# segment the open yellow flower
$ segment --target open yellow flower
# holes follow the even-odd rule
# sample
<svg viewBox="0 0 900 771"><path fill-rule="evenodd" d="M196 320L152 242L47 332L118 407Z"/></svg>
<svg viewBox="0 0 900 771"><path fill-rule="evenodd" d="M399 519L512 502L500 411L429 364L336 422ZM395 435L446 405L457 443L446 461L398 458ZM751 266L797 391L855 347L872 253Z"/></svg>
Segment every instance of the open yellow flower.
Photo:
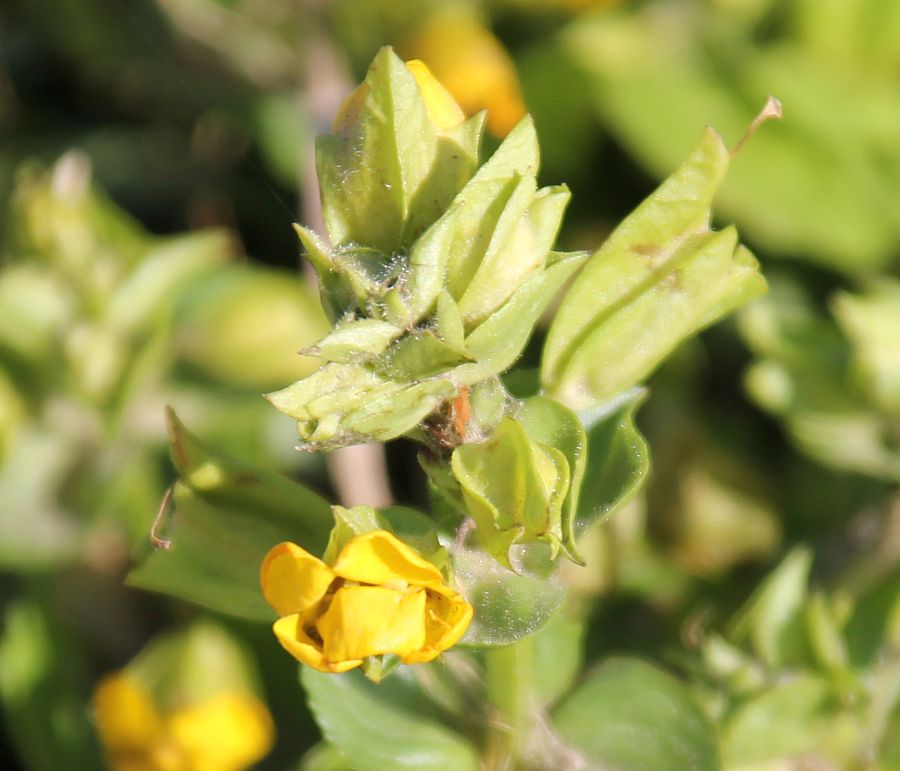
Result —
<svg viewBox="0 0 900 771"><path fill-rule="evenodd" d="M444 583L441 571L390 533L379 529L354 537L344 546L331 567L293 543L285 542L271 549L260 570L263 595L281 617L272 628L281 645L300 661L322 672L343 672L362 665L367 657L394 653L406 664L430 661L460 640L472 618L472 608L464 598Z"/></svg>
<svg viewBox="0 0 900 771"><path fill-rule="evenodd" d="M118 673L103 679L95 693L93 703L98 730L110 767L115 771L240 771L249 767L267 754L273 743L274 729L271 717L265 706L253 696L245 693L223 692L199 704L182 706L164 714L155 705L148 690L134 678L124 673Z"/></svg>

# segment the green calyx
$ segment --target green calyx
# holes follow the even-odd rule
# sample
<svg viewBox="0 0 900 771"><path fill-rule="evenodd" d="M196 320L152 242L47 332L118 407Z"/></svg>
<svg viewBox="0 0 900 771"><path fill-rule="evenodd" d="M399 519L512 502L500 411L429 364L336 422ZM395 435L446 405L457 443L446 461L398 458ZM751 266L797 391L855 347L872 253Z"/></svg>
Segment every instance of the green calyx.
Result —
<svg viewBox="0 0 900 771"><path fill-rule="evenodd" d="M483 120L481 115L450 127L435 125L417 79L393 52L386 48L375 59L363 85L352 94L336 123L335 132L318 139L317 162L328 242L299 225L296 230L319 278L322 300L335 325L331 333L306 352L326 360L320 371L268 397L278 409L297 419L302 442L311 449L325 449L372 440L384 441L409 432L462 389L491 378L509 368L519 356L539 316L587 255L551 252L570 193L563 187L537 188L538 145L531 118L523 119L488 161L476 169Z"/></svg>
<svg viewBox="0 0 900 771"><path fill-rule="evenodd" d="M511 556L512 547L544 542L549 545L549 558L553 561L561 550L572 561L583 564L576 546L574 523L586 460L587 437L579 418L558 401L542 396L534 396L517 405L512 416L502 417L485 440L468 442L457 447L450 458L449 469L442 462L430 462L423 455L422 462L435 494L460 516L469 517L475 524L475 536L481 547L506 568L516 569Z"/></svg>

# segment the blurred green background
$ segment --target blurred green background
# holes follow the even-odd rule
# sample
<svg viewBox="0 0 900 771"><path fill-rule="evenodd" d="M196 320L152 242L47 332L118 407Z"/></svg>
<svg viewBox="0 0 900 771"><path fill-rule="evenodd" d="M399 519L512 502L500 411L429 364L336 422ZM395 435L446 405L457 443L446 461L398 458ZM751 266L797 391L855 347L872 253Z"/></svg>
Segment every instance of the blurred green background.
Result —
<svg viewBox="0 0 900 771"><path fill-rule="evenodd" d="M534 115L543 151L542 183L569 183L574 196L560 244L590 250L688 154L707 124L735 145L770 93L784 102L784 120L764 125L737 154L715 210L720 223L734 222L763 265L770 295L682 347L654 376L638 421L652 448L653 472L642 496L586 538L588 568L569 571L572 611L587 619L583 657L588 664L618 653L636 653L681 676L718 726L723 768L900 768L900 299L900 4L891 0L653 0L643 2L354 0L12 0L0 7L0 705L5 731L0 767L14 769L103 768L88 704L98 676L127 664L153 636L210 614L122 585L133 556L142 551L165 488L174 480L163 413L166 403L210 446L290 475L337 501L323 458L294 452L294 426L259 397L316 366L295 354L327 328L300 259L292 221L318 225L312 145L381 45L425 60L467 110L490 109L488 151L525 108ZM218 618L251 657L278 730L278 743L261 768L293 769L318 738L289 658L280 654L268 630ZM387 452L393 493L402 504L427 505L412 447L400 441ZM536 367L539 341L523 363Z"/></svg>

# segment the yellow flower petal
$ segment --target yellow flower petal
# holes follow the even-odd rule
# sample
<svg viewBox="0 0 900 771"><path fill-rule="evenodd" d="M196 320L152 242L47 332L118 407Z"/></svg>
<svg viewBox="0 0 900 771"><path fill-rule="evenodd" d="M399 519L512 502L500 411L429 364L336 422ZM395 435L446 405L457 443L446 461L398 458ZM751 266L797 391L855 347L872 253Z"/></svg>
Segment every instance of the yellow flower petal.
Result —
<svg viewBox="0 0 900 771"><path fill-rule="evenodd" d="M321 672L331 673L347 671L363 664L362 658L342 661L333 663L326 660L321 644L312 638L304 629L305 624L309 623L308 617L300 614L294 614L278 620L273 626L273 630L281 645L293 656L299 661Z"/></svg>
<svg viewBox="0 0 900 771"><path fill-rule="evenodd" d="M473 612L472 606L460 595L453 593L453 596L440 596L429 593L426 615L426 625L427 645L441 651L445 650L456 644L466 631L472 618Z"/></svg>
<svg viewBox="0 0 900 771"><path fill-rule="evenodd" d="M287 616L305 611L320 601L336 575L320 560L292 542L284 542L273 548L266 556L261 567L260 577L263 594L270 605L282 616Z"/></svg>
<svg viewBox="0 0 900 771"><path fill-rule="evenodd" d="M440 130L447 130L465 121L465 114L449 92L435 77L424 62L418 59L414 59L406 62L407 68L415 78L424 101L431 122Z"/></svg>
<svg viewBox="0 0 900 771"><path fill-rule="evenodd" d="M207 702L174 711L169 719L169 734L172 740L188 759L190 771L235 771L248 767L266 755L272 747L274 736L274 725L268 710L259 700L248 694L222 693Z"/></svg>
<svg viewBox="0 0 900 771"><path fill-rule="evenodd" d="M443 578L438 568L423 558L411 548L387 531L377 530L355 537L344 546L332 568L335 574L348 580L377 585L405 582L416 586L443 587Z"/></svg>
<svg viewBox="0 0 900 771"><path fill-rule="evenodd" d="M137 753L149 751L161 736L162 722L149 693L140 683L123 674L115 674L104 679L95 691L93 702L96 723L101 740L110 754L125 753Z"/></svg>
<svg viewBox="0 0 900 771"><path fill-rule="evenodd" d="M463 635L468 627L473 614L472 606L461 596L451 590L447 595L434 593L429 590L426 606L426 642L422 649L403 659L405 664L422 663L436 658L440 653L456 644Z"/></svg>
<svg viewBox="0 0 900 771"><path fill-rule="evenodd" d="M332 662L360 659L374 655L394 653L404 657L421 648L426 641L425 616L426 592L421 589L405 592L383 587L345 586L337 592L329 608L315 625L323 640L325 657Z"/></svg>

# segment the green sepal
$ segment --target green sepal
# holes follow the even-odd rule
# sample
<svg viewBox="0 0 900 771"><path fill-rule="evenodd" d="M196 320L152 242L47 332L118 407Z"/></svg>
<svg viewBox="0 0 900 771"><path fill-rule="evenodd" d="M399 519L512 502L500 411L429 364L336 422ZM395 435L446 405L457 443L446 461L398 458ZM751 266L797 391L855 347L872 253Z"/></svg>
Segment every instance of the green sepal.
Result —
<svg viewBox="0 0 900 771"><path fill-rule="evenodd" d="M387 321L363 318L340 321L326 337L303 351L306 355L320 357L332 362L351 363L364 359L373 358L384 352L392 342L402 335L404 331Z"/></svg>
<svg viewBox="0 0 900 771"><path fill-rule="evenodd" d="M431 331L427 330L406 335L378 361L378 370L391 379L403 381L413 381L442 374L463 363L471 361L471 357L458 348L445 342Z"/></svg>
<svg viewBox="0 0 900 771"><path fill-rule="evenodd" d="M716 233L709 228L711 201L729 165L730 155L719 134L708 128L697 148L674 174L620 224L585 267L564 298L548 334L542 361L542 382L548 394L577 409L585 409L608 400L643 379L681 341L766 289L755 258L741 244L733 227Z"/></svg>
<svg viewBox="0 0 900 771"><path fill-rule="evenodd" d="M433 379L415 383L390 381L362 364L329 363L310 376L266 397L280 410L297 419L300 437L308 449L319 450L374 440L385 441L409 431L455 393L455 386L447 379Z"/></svg>
<svg viewBox="0 0 900 771"><path fill-rule="evenodd" d="M461 351L465 350L465 333L463 321L458 305L449 292L444 290L438 296L434 318L434 329L436 334L449 346Z"/></svg>
<svg viewBox="0 0 900 771"><path fill-rule="evenodd" d="M460 193L455 203L460 209L448 267L448 288L455 298L460 298L477 270L482 258L489 246L495 226L520 178L536 176L539 164L539 149L533 122L527 115L509 134L487 162L482 165Z"/></svg>
<svg viewBox="0 0 900 771"><path fill-rule="evenodd" d="M380 683L381 681L395 671L401 663L400 657L395 654L383 654L385 655L370 656L365 658L361 667L363 673L367 679L376 684Z"/></svg>
<svg viewBox="0 0 900 771"><path fill-rule="evenodd" d="M347 310L355 305L356 300L352 286L338 273L335 257L328 245L313 231L295 223L293 226L304 248L304 254L312 264L318 276L319 292L323 308L330 319L334 321L342 317Z"/></svg>
<svg viewBox="0 0 900 771"><path fill-rule="evenodd" d="M460 309L467 327L473 328L495 311L532 275L542 270L547 260L560 226L565 209L571 196L564 186L535 190L534 178L524 177L516 186L492 233L488 247L480 260L476 271L459 300Z"/></svg>
<svg viewBox="0 0 900 771"><path fill-rule="evenodd" d="M508 416L502 420L493 435L486 442L461 445L455 450L451 459L452 472L462 488L463 500L477 527L478 538L488 552L502 564L512 570L508 551L514 543L527 543L538 540L546 540L554 553L562 542L561 511L569 488L570 472L566 456L556 448L530 439L522 424Z"/></svg>
<svg viewBox="0 0 900 771"><path fill-rule="evenodd" d="M536 396L525 400L516 416L532 440L556 448L565 456L571 477L561 509L560 528L561 544L569 559L580 565L584 565L584 561L577 548L575 526L579 495L586 464L588 445L587 434L578 416L559 402L544 396Z"/></svg>
<svg viewBox="0 0 900 771"><path fill-rule="evenodd" d="M545 270L533 276L520 287L500 309L496 311L468 335L465 343L467 353L475 360L472 364L462 365L455 370L454 377L460 384L473 384L503 372L513 365L521 354L537 321L565 283L587 258L587 252L565 254L552 253Z"/></svg>
<svg viewBox="0 0 900 771"><path fill-rule="evenodd" d="M404 271L399 278L397 287L389 291L384 301L389 304L395 297L404 313L403 325L409 327L413 326L432 310L444 286L448 259L451 253L452 243L459 208L451 208L418 239L412 247Z"/></svg>

